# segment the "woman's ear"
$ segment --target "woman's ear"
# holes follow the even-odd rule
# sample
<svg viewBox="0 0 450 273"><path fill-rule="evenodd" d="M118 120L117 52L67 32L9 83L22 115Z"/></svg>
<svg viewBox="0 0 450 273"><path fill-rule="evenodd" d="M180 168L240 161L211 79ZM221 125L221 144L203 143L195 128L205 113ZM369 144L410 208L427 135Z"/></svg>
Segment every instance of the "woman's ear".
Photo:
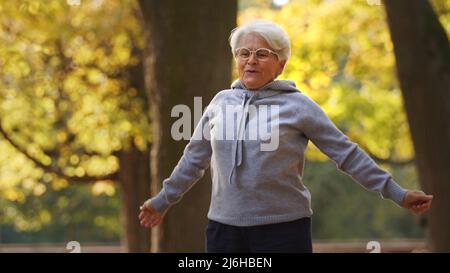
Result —
<svg viewBox="0 0 450 273"><path fill-rule="evenodd" d="M281 61L279 63L280 67L279 68L278 75L282 74L283 71L286 64L286 60Z"/></svg>

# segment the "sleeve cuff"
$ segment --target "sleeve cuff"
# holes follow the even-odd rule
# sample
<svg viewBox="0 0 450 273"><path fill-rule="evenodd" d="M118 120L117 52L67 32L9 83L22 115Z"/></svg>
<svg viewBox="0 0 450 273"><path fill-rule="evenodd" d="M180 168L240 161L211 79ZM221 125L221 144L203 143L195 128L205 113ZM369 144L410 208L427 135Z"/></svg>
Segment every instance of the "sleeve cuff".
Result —
<svg viewBox="0 0 450 273"><path fill-rule="evenodd" d="M148 199L149 200L145 201L144 206L148 207L149 206L153 207L154 209L162 214L163 214L168 210L171 205L167 200L166 196L165 198L165 192L163 188L155 197Z"/></svg>
<svg viewBox="0 0 450 273"><path fill-rule="evenodd" d="M401 207L405 195L408 190L407 190L403 188L393 180L391 178L388 182L387 189L387 193L382 197L390 199L394 202L399 206Z"/></svg>

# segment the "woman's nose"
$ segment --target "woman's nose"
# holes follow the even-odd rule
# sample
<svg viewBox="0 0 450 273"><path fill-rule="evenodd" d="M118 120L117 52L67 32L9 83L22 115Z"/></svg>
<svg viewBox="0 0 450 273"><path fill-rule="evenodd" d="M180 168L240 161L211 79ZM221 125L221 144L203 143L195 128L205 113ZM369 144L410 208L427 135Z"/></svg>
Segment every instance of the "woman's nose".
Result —
<svg viewBox="0 0 450 273"><path fill-rule="evenodd" d="M256 54L253 52L252 52L248 60L247 61L248 64L255 64L257 61Z"/></svg>

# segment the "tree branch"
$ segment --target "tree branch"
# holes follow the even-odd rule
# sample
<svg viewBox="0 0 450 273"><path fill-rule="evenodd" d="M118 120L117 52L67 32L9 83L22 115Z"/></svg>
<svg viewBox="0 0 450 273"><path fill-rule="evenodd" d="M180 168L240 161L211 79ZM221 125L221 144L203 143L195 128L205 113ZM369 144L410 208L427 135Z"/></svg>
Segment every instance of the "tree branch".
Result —
<svg viewBox="0 0 450 273"><path fill-rule="evenodd" d="M14 142L5 130L4 130L0 119L0 133L4 138L7 141L18 151L30 160L38 167L44 170L45 172L52 173L71 182L92 182L100 180L117 180L118 173L116 172L107 175L99 176L90 176L86 175L81 177L75 176L71 176L64 173L61 169L50 166L47 166L31 155L24 149Z"/></svg>

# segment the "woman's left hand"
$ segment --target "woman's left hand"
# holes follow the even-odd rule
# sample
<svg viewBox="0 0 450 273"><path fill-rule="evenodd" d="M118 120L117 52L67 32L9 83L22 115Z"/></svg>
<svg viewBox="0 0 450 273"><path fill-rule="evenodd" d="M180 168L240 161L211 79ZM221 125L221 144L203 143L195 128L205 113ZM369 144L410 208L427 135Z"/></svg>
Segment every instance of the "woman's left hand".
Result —
<svg viewBox="0 0 450 273"><path fill-rule="evenodd" d="M403 207L408 209L414 213L416 214L420 214L428 210L431 206L433 195L427 195L422 191L407 191L403 200L402 205Z"/></svg>
<svg viewBox="0 0 450 273"><path fill-rule="evenodd" d="M157 211L152 207L150 203L143 203L145 204L140 207L139 219L141 225L147 228L152 228L160 224L162 220L164 215Z"/></svg>

